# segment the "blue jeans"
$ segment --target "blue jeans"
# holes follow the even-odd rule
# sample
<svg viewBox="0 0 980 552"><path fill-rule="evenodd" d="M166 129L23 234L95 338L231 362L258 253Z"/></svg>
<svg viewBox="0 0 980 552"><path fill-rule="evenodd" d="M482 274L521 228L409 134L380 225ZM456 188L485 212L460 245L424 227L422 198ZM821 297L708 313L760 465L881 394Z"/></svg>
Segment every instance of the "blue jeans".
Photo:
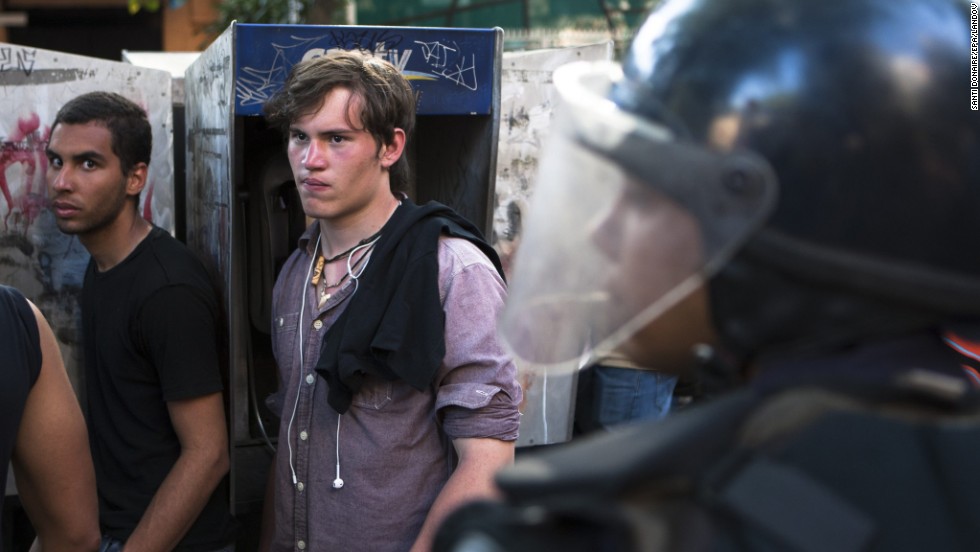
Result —
<svg viewBox="0 0 980 552"><path fill-rule="evenodd" d="M653 371L596 365L584 371L579 381L580 391L578 400L582 403L577 413L579 427L586 432L598 429L608 429L616 425L633 421L657 419L664 417L670 410L674 388L677 382L677 376Z"/></svg>
<svg viewBox="0 0 980 552"><path fill-rule="evenodd" d="M98 552L119 552L123 549L124 541L118 540L108 535L103 535L100 547ZM234 542L228 545L213 552L234 552L235 548Z"/></svg>

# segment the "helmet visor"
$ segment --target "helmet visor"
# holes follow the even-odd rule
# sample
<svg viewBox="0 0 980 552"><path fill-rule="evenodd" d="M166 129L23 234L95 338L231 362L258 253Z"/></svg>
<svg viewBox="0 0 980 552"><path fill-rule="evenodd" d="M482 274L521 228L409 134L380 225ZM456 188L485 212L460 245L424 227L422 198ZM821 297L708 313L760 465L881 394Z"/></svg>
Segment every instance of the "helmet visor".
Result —
<svg viewBox="0 0 980 552"><path fill-rule="evenodd" d="M515 260L507 305L501 321L501 334L515 356L531 365L561 365L610 352L709 278L767 216L775 201L776 181L766 162L747 152L719 152L675 140L668 129L619 110L605 95L612 81L620 76L617 64L580 62L560 67L553 77L562 102L557 108L554 128L544 150L524 233Z"/></svg>

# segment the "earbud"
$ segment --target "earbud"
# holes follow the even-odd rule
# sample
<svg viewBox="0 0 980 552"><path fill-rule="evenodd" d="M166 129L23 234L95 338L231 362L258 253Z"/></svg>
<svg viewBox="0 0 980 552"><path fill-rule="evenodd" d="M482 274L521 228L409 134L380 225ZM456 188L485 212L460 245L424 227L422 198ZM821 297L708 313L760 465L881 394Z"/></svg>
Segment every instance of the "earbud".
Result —
<svg viewBox="0 0 980 552"><path fill-rule="evenodd" d="M340 475L340 461L339 450L340 428L340 423L343 416L338 416L337 423L336 446L336 470L335 479L332 484L333 489L342 489L344 482Z"/></svg>
<svg viewBox="0 0 980 552"><path fill-rule="evenodd" d="M344 483L343 479L340 476L340 468L339 457L336 466L336 477L332 484L334 489L339 489L343 487Z"/></svg>

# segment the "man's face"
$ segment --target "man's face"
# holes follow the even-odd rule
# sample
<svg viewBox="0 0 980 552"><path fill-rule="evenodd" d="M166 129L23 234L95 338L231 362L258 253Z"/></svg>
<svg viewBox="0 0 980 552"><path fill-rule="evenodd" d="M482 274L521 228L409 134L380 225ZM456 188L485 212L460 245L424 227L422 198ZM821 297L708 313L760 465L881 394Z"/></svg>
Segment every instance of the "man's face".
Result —
<svg viewBox="0 0 980 552"><path fill-rule="evenodd" d="M395 161L388 159L386 147L380 148L370 133L363 129L358 112L359 100L350 101L351 93L347 88L335 88L327 94L321 107L316 112L297 119L290 127L287 154L305 213L312 218L336 221L357 214L383 194L390 194L387 168Z"/></svg>
<svg viewBox="0 0 980 552"><path fill-rule="evenodd" d="M508 289L508 301L499 325L504 341L517 357L542 366L569 366L599 355L625 351L632 359L657 369L672 369L663 358L691 359L691 345L714 342L706 284L769 214L776 198L776 179L770 167L753 155L709 148L679 137L665 125L619 108L608 99L612 85L624 76L616 64L569 64L555 71L554 80L560 98L552 132L542 152L534 193ZM729 179L741 173L746 185L738 186Z"/></svg>
<svg viewBox="0 0 980 552"><path fill-rule="evenodd" d="M125 209L133 209L128 200L131 195L139 193L141 186L133 188L133 173L126 174L122 171L119 158L113 153L111 132L104 126L95 122L81 124L58 124L52 132L46 152L49 162L46 178L51 209L61 232L87 237L94 235L111 226Z"/></svg>
<svg viewBox="0 0 980 552"><path fill-rule="evenodd" d="M697 301L687 299L700 285L706 260L700 221L688 210L649 183L637 181L614 162L558 134L542 162L541 174L525 233L515 261L507 308L501 322L501 333L516 356L540 365L571 364L585 355L600 354L621 350L645 365L662 352L661 344L678 348L673 358L690 358L690 346L699 341L682 343L675 336L683 328L673 325L653 333L645 330L661 325L661 319L679 312L680 302L693 317L683 325L695 341L704 335L707 317L702 294ZM654 367L667 370L662 361Z"/></svg>
<svg viewBox="0 0 980 552"><path fill-rule="evenodd" d="M695 218L676 203L641 183L627 179L616 201L595 219L590 238L610 265L605 286L610 295L608 307L620 313L615 315L620 322L628 321L624 313L637 312L639 325L620 347L621 351L639 364L666 371L683 371L691 358L691 348L694 344L713 341L709 320L707 297L702 287L691 289L664 304L666 309L649 318L638 306L658 304L671 294L678 293L698 274L704 263L700 228Z"/></svg>
<svg viewBox="0 0 980 552"><path fill-rule="evenodd" d="M634 304L650 304L689 276L697 272L704 263L699 239L700 231L696 220L685 210L665 196L638 182L627 179L618 193L617 199L591 222L591 238L598 250L615 269L609 272L608 288L616 300Z"/></svg>

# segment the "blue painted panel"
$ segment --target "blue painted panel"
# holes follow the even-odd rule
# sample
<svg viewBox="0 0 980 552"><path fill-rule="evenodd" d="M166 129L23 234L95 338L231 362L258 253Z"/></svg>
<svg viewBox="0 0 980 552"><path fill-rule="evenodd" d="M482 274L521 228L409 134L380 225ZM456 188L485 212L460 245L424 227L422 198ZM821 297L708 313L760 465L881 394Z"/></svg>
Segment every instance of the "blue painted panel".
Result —
<svg viewBox="0 0 980 552"><path fill-rule="evenodd" d="M279 89L293 66L304 59L321 55L333 48L365 49L391 62L401 70L418 93L418 115L472 114L489 115L492 110L497 33L495 29L469 29L447 28L283 25L282 25L241 24L236 26L235 44L235 110L237 115L261 115L262 104Z"/></svg>

